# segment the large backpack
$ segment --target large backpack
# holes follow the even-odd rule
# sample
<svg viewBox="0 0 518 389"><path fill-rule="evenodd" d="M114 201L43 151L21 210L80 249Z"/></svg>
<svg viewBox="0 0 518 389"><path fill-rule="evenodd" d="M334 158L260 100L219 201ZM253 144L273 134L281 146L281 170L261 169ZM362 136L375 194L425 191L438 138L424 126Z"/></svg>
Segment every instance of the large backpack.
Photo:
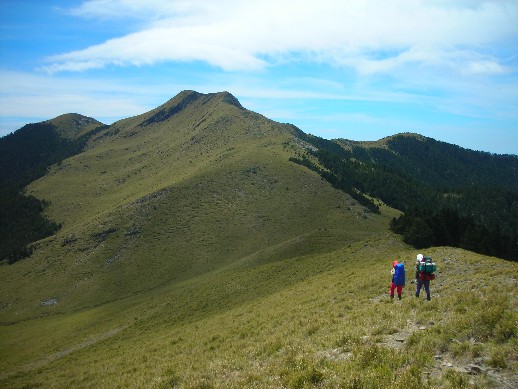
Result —
<svg viewBox="0 0 518 389"><path fill-rule="evenodd" d="M435 272L436 272L437 268L431 257L425 256L423 261L419 263L418 271L428 274L431 274Z"/></svg>
<svg viewBox="0 0 518 389"><path fill-rule="evenodd" d="M405 285L405 273L404 264L402 263L398 263L395 267L394 279L393 281L395 285Z"/></svg>

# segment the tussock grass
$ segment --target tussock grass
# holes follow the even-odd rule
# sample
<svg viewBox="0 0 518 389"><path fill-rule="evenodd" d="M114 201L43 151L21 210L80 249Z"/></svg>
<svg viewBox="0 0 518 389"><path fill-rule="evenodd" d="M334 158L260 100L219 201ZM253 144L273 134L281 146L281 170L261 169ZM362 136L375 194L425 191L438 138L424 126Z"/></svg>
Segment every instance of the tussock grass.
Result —
<svg viewBox="0 0 518 389"><path fill-rule="evenodd" d="M42 331L42 340L52 338L57 348L49 355L44 344L31 355L26 354L2 370L11 372L2 382L11 387L21 387L30 383L42 383L46 386L147 387L351 387L476 387L493 386L497 383L487 374L472 376L455 368L472 363L509 372L517 370L516 335L510 324L511 318L516 320L516 285L503 289L492 286L511 282L516 274L516 264L478 256L455 249L437 249L437 254L451 259L439 263L442 272L432 286L432 302L414 298L410 285L404 290L403 300L393 302L388 299L387 276L392 257L411 258L414 253L401 244L387 245L390 235L382 236L330 253L265 263L252 268L232 268L153 290L126 300L83 311L17 324L7 338L27 334L26 343L37 327ZM477 264L482 259L496 267L480 268L469 280L459 281L453 274ZM489 283L465 298L458 292L459 282ZM492 310L461 310L466 301L475 309L486 305L490 295L493 302ZM404 336L400 346L390 344L392 337ZM27 363L22 374L14 374L24 358ZM47 333L53 323L53 336ZM452 369L441 364L452 363ZM443 355L439 362L433 357ZM485 279L489 271L492 280ZM460 254L463 260L453 259ZM74 331L83 328L84 333Z"/></svg>

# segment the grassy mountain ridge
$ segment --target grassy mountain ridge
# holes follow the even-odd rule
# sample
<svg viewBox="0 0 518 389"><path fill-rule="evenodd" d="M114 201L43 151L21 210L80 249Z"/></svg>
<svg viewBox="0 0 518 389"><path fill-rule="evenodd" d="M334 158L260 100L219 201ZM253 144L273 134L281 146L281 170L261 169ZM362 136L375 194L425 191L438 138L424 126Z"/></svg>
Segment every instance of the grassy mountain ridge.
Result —
<svg viewBox="0 0 518 389"><path fill-rule="evenodd" d="M511 387L517 383L516 281L518 274L517 264L449 247L435 247L426 252L436 258L441 273L432 286L433 300L429 303L413 298L412 284L407 284L402 302L388 300L389 269L394 258L406 262L409 283L416 252L388 229L390 220L401 212L381 204L379 213L370 212L349 195L334 188L316 172L289 161L314 148L297 128L270 120L246 109L229 93L202 94L186 90L155 110L105 126L90 135L83 151L53 166L48 173L27 187L28 194L50 200L44 215L63 225L56 234L35 243L31 258L0 269L0 387L188 387L343 387L350 388L389 387ZM479 368L477 375L468 375L472 364Z"/></svg>
<svg viewBox="0 0 518 389"><path fill-rule="evenodd" d="M345 194L334 189L317 175L288 161L298 147L292 126L279 124L244 109L225 93L203 95L187 90L161 106L145 114L122 120L94 134L83 152L53 167L46 176L30 185L26 190L33 196L47 199L51 205L44 210L46 216L62 225L61 231L52 237L37 243L30 263L2 269L5 279L4 290L18 290L17 296L4 294L4 321L33 317L49 309L42 301L59 301L52 308L56 313L95 305L122 298L169 283L183 280L237 263L259 263L312 253L323 253L386 229L394 210L383 216L371 214ZM15 275L26 272L25 283L21 284Z"/></svg>

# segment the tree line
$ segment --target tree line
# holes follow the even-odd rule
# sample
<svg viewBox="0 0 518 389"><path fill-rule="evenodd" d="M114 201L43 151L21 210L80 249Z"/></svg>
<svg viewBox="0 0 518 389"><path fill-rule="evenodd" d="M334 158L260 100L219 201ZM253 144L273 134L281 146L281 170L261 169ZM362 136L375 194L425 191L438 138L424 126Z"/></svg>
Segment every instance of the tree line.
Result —
<svg viewBox="0 0 518 389"><path fill-rule="evenodd" d="M441 245L460 247L476 252L518 261L518 157L509 155L498 155L462 149L456 146L415 135L400 135L387 140L386 147L363 146L358 142L348 142L343 146L337 141L330 141L300 132L298 136L318 149L291 160L314 170L336 187L359 198L361 203L374 212L378 209L370 197L378 198L388 205L404 212L402 216L392 221L391 230L402 235L405 242L419 248ZM311 160L318 160L319 168Z"/></svg>
<svg viewBox="0 0 518 389"><path fill-rule="evenodd" d="M424 210L412 210L392 220L390 226L391 230L403 236L405 242L417 248L425 248L433 246L449 246L463 248L475 252L511 260L518 260L518 237L516 231L512 232L502 231L499 226L487 227L471 216L460 216L456 209L446 208L434 212L428 209Z"/></svg>

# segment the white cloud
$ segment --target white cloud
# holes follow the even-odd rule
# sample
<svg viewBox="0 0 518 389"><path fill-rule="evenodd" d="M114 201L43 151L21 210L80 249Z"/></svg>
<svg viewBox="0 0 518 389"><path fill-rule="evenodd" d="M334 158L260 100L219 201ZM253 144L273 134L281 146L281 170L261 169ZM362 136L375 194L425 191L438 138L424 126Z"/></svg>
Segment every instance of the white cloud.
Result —
<svg viewBox="0 0 518 389"><path fill-rule="evenodd" d="M90 0L73 10L74 15L104 19L137 17L145 21L143 28L139 31L80 50L49 57L49 65L43 68L49 72L89 70L109 65L131 65L138 66L169 61L186 61L201 60L225 70L256 70L271 66L294 55L313 61L323 61L339 66L351 67L364 74L389 72L408 65L445 66L464 74L499 73L503 68L498 58L487 59L486 50L504 42L518 45L518 2L508 0L492 1L464 1L460 2L405 0L380 1L370 0L343 1L337 0L271 0L249 1L229 0L214 2L206 0L190 1L181 0L165 2L154 0ZM471 51L470 61L463 53Z"/></svg>
<svg viewBox="0 0 518 389"><path fill-rule="evenodd" d="M465 70L465 74L502 74L507 72L506 68L495 61L485 60L481 60L479 61L474 61L468 64L467 68Z"/></svg>

